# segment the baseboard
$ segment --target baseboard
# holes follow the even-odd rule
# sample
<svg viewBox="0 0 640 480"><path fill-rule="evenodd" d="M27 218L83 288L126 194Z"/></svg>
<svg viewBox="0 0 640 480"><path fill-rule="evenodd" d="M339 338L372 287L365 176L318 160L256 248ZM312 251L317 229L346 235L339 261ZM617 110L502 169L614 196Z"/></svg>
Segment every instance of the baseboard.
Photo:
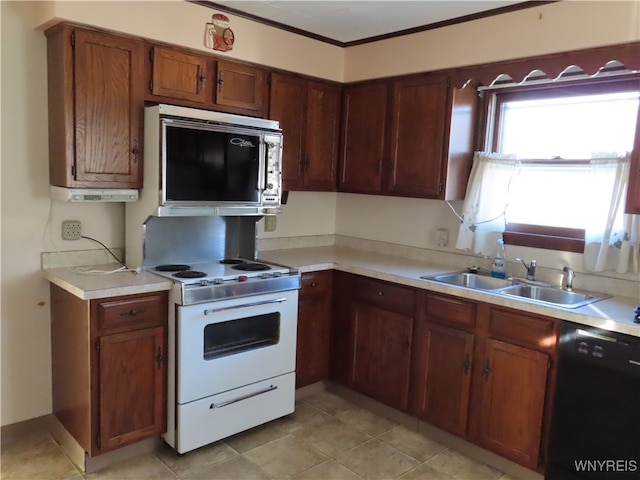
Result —
<svg viewBox="0 0 640 480"><path fill-rule="evenodd" d="M52 413L44 416L34 418L19 422L3 426L0 429L0 445L3 446L26 436L38 433L46 432L50 431L51 424L56 419Z"/></svg>
<svg viewBox="0 0 640 480"><path fill-rule="evenodd" d="M321 381L296 389L295 392L295 400L298 401L308 397L322 392L326 390L325 382Z"/></svg>

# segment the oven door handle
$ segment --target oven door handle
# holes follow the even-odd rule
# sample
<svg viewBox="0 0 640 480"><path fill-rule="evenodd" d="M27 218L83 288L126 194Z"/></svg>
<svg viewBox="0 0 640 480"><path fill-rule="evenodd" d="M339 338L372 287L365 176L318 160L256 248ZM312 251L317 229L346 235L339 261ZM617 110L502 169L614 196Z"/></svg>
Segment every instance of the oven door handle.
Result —
<svg viewBox="0 0 640 480"><path fill-rule="evenodd" d="M267 304L282 303L288 300L285 298L279 298L275 299L250 303L246 303L239 305L232 306L212 309L204 309L204 315L207 315L223 311L238 309L256 306L269 305Z"/></svg>
<svg viewBox="0 0 640 480"><path fill-rule="evenodd" d="M220 403L212 403L209 408L211 409L224 407L244 400L264 394L278 389L278 385L269 385L269 386L259 391L247 394L234 399L230 400Z"/></svg>

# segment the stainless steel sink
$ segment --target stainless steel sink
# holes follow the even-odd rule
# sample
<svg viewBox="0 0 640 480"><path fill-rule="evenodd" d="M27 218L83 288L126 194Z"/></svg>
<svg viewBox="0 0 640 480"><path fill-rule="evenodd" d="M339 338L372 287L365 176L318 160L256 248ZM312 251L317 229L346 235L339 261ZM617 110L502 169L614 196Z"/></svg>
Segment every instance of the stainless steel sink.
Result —
<svg viewBox="0 0 640 480"><path fill-rule="evenodd" d="M501 279L479 274L475 274L466 272L453 272L455 273L450 273L428 276L422 276L421 278L435 281L452 285L481 290L495 290L514 285L513 281L505 279Z"/></svg>
<svg viewBox="0 0 640 480"><path fill-rule="evenodd" d="M573 290L575 291L567 291L558 287L533 285L527 284L517 284L499 291L503 294L531 300L538 302L566 308L577 308L609 297L612 295L599 294L583 291Z"/></svg>

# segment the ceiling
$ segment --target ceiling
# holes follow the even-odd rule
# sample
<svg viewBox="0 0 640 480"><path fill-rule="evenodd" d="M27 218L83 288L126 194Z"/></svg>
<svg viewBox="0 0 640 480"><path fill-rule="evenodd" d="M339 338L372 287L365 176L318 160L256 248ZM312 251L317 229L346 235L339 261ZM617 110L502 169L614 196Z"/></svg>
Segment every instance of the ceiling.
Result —
<svg viewBox="0 0 640 480"><path fill-rule="evenodd" d="M342 1L338 0L265 0L261 1L239 0L196 1L217 10L238 15L289 30L337 45L344 46L369 42L382 36L388 37L406 30L419 31L523 8L527 8L548 2L499 1L473 0L469 1L455 0L442 1L430 0L397 1L379 0Z"/></svg>

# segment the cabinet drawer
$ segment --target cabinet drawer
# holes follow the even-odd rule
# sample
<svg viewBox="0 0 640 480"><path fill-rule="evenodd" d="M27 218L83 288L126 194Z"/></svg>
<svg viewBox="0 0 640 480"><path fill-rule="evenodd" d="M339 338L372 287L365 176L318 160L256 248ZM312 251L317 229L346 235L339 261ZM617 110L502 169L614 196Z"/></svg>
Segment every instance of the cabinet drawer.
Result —
<svg viewBox="0 0 640 480"><path fill-rule="evenodd" d="M415 311L416 297L415 291L409 287L402 286L382 281L373 280L366 278L358 278L355 283L355 296L371 305L374 305L384 309L408 313L412 315Z"/></svg>
<svg viewBox="0 0 640 480"><path fill-rule="evenodd" d="M451 324L464 327L475 328L476 324L476 304L471 302L464 301L453 297L429 294L427 297L427 302L426 311L429 321L439 323Z"/></svg>
<svg viewBox="0 0 640 480"><path fill-rule="evenodd" d="M305 298L325 297L331 293L331 271L325 271L311 272L302 274L301 281L301 286L299 294L301 298Z"/></svg>
<svg viewBox="0 0 640 480"><path fill-rule="evenodd" d="M515 311L491 308L489 330L490 334L506 338L521 343L529 345L533 347L546 349L554 347L556 342L555 325L556 323L554 319L542 317L536 317Z"/></svg>
<svg viewBox="0 0 640 480"><path fill-rule="evenodd" d="M119 297L111 299L102 299L95 302L99 330L131 326L135 326L159 323L167 316L166 292L159 292L155 294L139 295L128 297Z"/></svg>

